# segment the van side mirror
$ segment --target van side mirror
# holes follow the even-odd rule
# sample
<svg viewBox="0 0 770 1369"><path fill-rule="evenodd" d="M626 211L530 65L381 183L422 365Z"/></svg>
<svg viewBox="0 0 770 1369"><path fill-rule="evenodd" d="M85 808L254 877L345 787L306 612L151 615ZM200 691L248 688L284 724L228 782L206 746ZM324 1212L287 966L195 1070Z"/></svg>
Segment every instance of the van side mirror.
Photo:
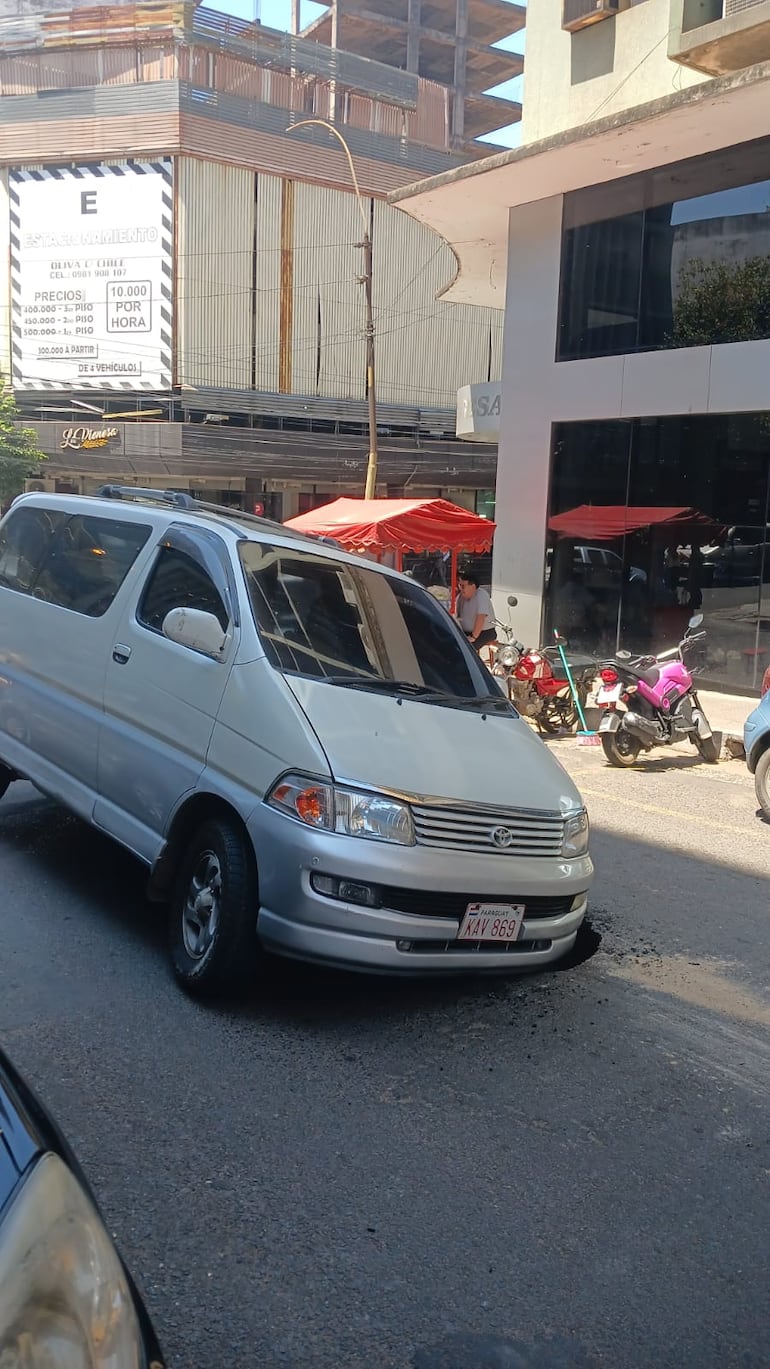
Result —
<svg viewBox="0 0 770 1369"><path fill-rule="evenodd" d="M512 608L516 607L518 603L518 598L512 594L507 597L507 602L508 606Z"/></svg>
<svg viewBox="0 0 770 1369"><path fill-rule="evenodd" d="M181 607L170 610L163 620L162 629L163 635L178 644L218 660L222 658L227 636L215 615L202 610Z"/></svg>

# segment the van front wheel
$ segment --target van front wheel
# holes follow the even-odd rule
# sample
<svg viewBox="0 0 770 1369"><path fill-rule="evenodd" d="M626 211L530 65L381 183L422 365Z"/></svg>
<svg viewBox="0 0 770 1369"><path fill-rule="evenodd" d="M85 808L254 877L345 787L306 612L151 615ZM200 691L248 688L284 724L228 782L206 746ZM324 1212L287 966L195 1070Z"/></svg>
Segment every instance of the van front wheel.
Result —
<svg viewBox="0 0 770 1369"><path fill-rule="evenodd" d="M256 867L248 836L236 821L225 818L212 818L203 823L190 842L179 867L172 901L169 930L170 953L175 974L184 989L201 996L212 996L233 991L255 976L259 954L256 927L258 907Z"/></svg>

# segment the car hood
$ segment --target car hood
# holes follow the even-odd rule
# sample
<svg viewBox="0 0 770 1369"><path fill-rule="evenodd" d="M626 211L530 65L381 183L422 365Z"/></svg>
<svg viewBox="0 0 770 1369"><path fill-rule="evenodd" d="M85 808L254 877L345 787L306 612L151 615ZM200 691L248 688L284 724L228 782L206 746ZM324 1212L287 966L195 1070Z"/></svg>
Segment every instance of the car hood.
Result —
<svg viewBox="0 0 770 1369"><path fill-rule="evenodd" d="M435 797L505 808L526 808L565 813L583 805L578 792L565 770L527 724L518 716L469 711L326 684L318 681L294 677L288 682L325 750L334 780L417 796Z"/></svg>

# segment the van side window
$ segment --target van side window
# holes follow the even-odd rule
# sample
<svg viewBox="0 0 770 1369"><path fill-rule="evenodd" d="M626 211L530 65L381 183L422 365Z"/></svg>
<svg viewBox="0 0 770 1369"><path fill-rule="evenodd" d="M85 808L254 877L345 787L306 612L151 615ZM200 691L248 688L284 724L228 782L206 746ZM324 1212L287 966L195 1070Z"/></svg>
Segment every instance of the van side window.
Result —
<svg viewBox="0 0 770 1369"><path fill-rule="evenodd" d="M52 604L92 617L98 617L107 611L137 556L149 538L151 528L146 525L88 516L69 516L61 510L22 509L8 520L0 545L0 582Z"/></svg>
<svg viewBox="0 0 770 1369"><path fill-rule="evenodd" d="M60 511L23 507L11 512L0 531L0 585L27 594L34 593L34 587L55 535L66 519L66 514Z"/></svg>
<svg viewBox="0 0 770 1369"><path fill-rule="evenodd" d="M147 582L137 612L138 621L148 628L160 633L167 613L176 608L192 608L205 611L216 616L223 630L228 631L229 616L219 592L205 569L191 556L173 547L163 547Z"/></svg>

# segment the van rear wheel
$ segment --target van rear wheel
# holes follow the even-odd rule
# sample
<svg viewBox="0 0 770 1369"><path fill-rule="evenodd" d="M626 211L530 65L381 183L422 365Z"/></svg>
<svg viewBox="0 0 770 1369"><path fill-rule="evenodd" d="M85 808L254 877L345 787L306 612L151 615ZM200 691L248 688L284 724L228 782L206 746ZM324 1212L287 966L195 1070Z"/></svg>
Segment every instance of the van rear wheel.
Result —
<svg viewBox="0 0 770 1369"><path fill-rule="evenodd" d="M169 927L169 944L173 968L178 981L188 991L199 996L213 996L234 991L255 977L259 955L256 927L258 907L256 865L247 832L233 819L216 817L204 822L190 841L179 867L172 900Z"/></svg>

